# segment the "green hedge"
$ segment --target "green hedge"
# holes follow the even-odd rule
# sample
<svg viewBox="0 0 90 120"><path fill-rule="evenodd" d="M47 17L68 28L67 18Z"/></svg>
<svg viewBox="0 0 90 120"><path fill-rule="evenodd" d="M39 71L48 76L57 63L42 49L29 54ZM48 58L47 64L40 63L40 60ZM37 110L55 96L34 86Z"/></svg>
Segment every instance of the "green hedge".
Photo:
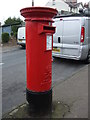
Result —
<svg viewBox="0 0 90 120"><path fill-rule="evenodd" d="M9 41L9 37L10 39L9 33L2 33L2 43L7 43Z"/></svg>

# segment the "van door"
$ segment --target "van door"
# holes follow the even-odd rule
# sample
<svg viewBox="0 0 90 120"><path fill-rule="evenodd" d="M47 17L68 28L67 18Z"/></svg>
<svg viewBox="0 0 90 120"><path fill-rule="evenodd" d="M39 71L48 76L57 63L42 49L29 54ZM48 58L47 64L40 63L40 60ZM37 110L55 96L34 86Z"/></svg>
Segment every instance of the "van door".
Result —
<svg viewBox="0 0 90 120"><path fill-rule="evenodd" d="M57 54L58 55L62 55L62 50L63 44L62 46L63 38L63 20L60 20L60 17L59 19L54 21L56 22L52 24L55 26L56 26L56 31L54 35L53 36L53 53Z"/></svg>
<svg viewBox="0 0 90 120"><path fill-rule="evenodd" d="M62 37L63 41L63 51L62 51L64 56L71 57L69 56L75 57L79 56L80 41L80 19L76 18L77 19L73 18L75 19L71 18L73 19L68 18L70 19L64 19L63 22L64 20L63 25L63 39Z"/></svg>

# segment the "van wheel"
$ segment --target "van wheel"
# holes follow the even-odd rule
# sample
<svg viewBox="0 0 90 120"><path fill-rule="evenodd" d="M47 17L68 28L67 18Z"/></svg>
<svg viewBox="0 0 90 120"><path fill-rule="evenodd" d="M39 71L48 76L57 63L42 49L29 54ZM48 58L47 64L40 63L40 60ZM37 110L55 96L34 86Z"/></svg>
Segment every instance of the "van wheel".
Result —
<svg viewBox="0 0 90 120"><path fill-rule="evenodd" d="M87 58L85 61L86 64L89 64L90 62L90 50L89 50Z"/></svg>

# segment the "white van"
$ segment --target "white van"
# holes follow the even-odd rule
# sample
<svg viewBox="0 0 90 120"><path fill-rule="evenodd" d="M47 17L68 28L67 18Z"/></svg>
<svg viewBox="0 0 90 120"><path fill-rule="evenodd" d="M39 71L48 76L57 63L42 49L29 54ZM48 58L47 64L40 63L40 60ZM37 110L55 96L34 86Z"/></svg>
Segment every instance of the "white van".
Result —
<svg viewBox="0 0 90 120"><path fill-rule="evenodd" d="M18 27L17 40L17 44L23 47L25 47L26 43L25 32L25 27L20 27L19 29Z"/></svg>
<svg viewBox="0 0 90 120"><path fill-rule="evenodd" d="M72 15L74 16L58 17L57 17L53 20L56 21L52 24L55 26L56 26L56 32L53 37L53 47L52 56L57 57L72 59L79 60L85 60L88 64L90 60L90 17L77 15Z"/></svg>

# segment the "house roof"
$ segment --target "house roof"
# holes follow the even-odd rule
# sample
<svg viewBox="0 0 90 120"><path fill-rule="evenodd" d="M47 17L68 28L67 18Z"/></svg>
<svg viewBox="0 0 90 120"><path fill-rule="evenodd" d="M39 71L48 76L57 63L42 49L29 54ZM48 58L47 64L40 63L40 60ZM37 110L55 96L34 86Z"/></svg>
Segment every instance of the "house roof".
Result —
<svg viewBox="0 0 90 120"><path fill-rule="evenodd" d="M56 1L49 0L45 6L52 7L52 8L56 8L58 11L63 10L68 11L69 9L69 5L65 2L63 1L65 0L54 0Z"/></svg>
<svg viewBox="0 0 90 120"><path fill-rule="evenodd" d="M70 7L75 8L79 7L79 5L82 5L83 9L84 7L82 3L83 2L76 3L66 2Z"/></svg>

